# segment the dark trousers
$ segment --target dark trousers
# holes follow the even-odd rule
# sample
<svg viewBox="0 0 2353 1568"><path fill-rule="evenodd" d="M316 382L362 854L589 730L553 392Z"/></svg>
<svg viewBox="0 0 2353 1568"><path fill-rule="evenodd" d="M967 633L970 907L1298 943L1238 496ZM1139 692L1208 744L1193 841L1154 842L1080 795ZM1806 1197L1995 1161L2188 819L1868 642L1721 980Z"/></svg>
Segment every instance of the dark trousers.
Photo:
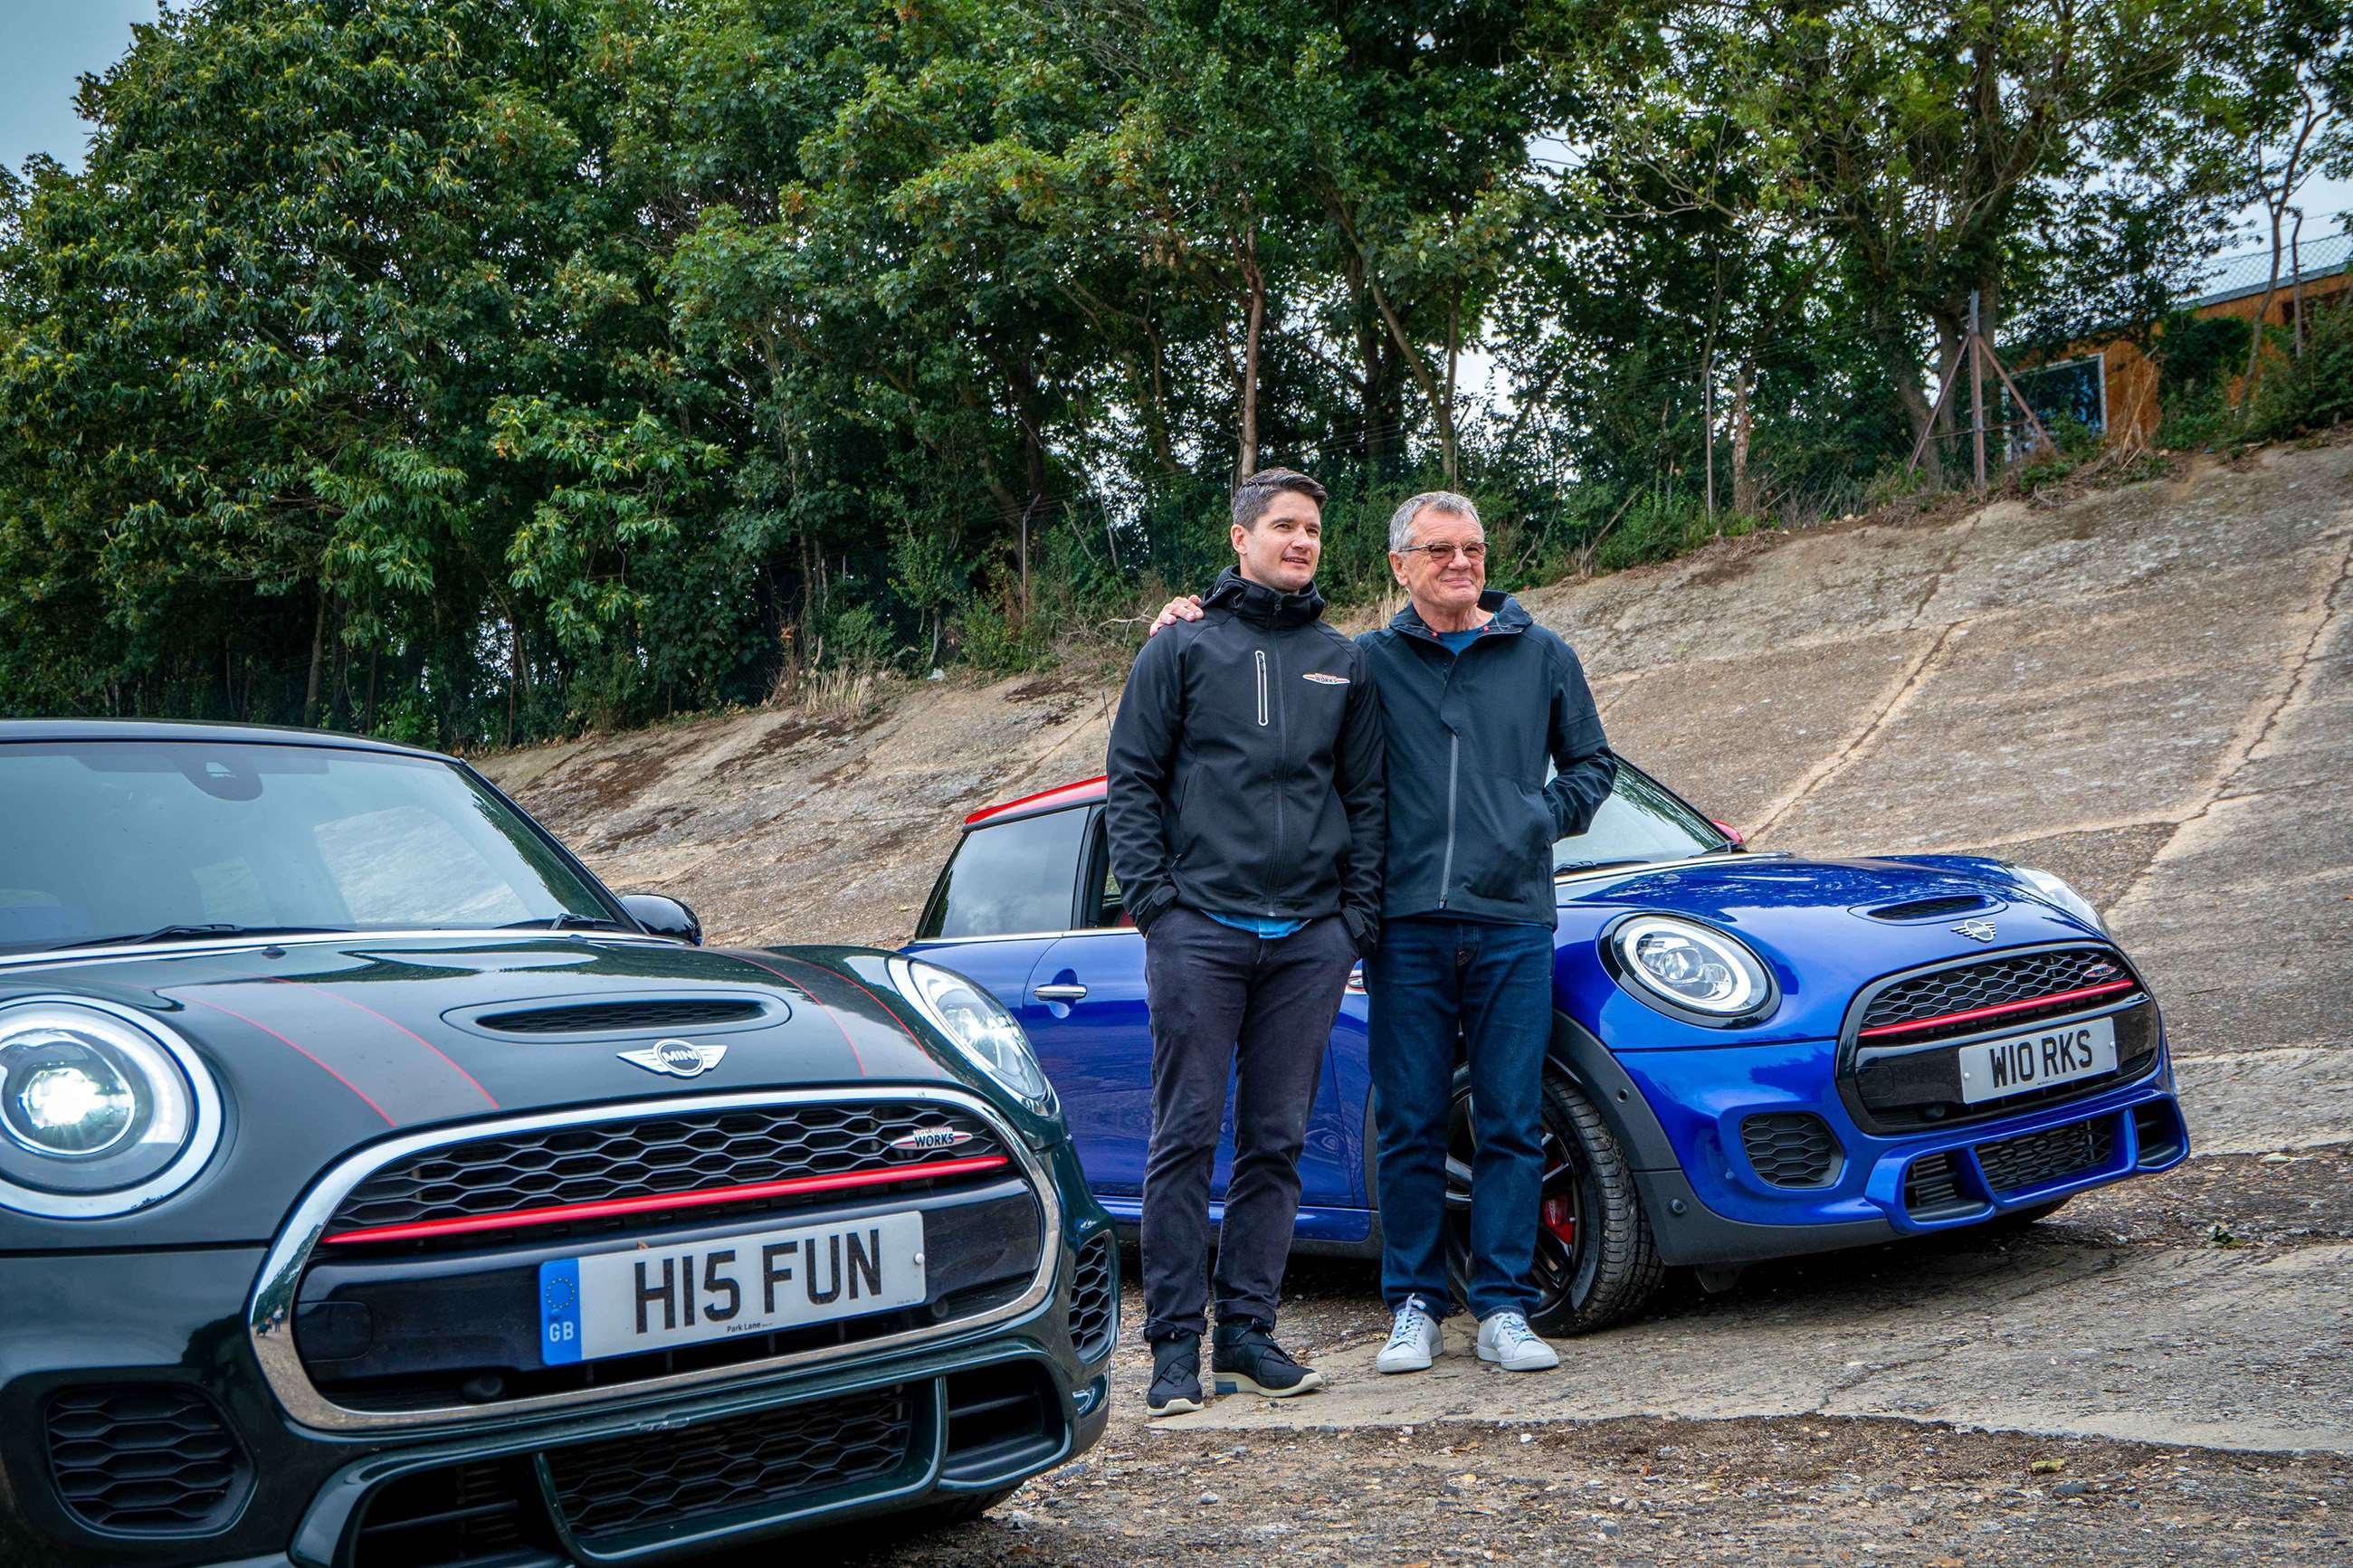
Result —
<svg viewBox="0 0 2353 1568"><path fill-rule="evenodd" d="M1451 1301L1445 1251L1447 1142L1458 1037L1465 1042L1474 1118L1467 1305L1481 1319L1504 1310L1527 1311L1536 1299L1532 1279L1542 1174L1541 1081L1552 1023L1553 931L1535 925L1479 922L1422 916L1390 920L1365 967L1369 1003L1369 1054L1376 1101L1378 1202L1384 1237L1383 1292L1391 1310L1418 1294L1434 1315L1443 1315Z"/></svg>
<svg viewBox="0 0 2353 1568"><path fill-rule="evenodd" d="M1286 938L1263 939L1178 906L1155 919L1146 938L1146 980L1153 1047L1153 1120L1142 1199L1141 1249L1148 1340L1205 1332L1210 1184L1229 1080L1234 1084L1235 1154L1219 1241L1215 1291L1220 1321L1254 1319L1271 1328L1300 1198L1299 1160L1330 1034L1356 953L1340 918L1320 918Z"/></svg>

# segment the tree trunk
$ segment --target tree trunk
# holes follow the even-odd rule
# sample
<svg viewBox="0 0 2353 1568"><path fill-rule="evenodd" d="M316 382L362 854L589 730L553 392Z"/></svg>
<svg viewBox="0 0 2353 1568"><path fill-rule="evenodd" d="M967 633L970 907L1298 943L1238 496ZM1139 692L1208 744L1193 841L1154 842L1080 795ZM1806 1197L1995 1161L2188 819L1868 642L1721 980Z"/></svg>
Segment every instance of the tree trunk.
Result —
<svg viewBox="0 0 2353 1568"><path fill-rule="evenodd" d="M324 644L328 608L329 590L322 580L319 589L301 721L304 728L314 727L316 723L325 648Z"/></svg>
<svg viewBox="0 0 2353 1568"><path fill-rule="evenodd" d="M1754 516L1757 512L1756 485L1749 470L1753 413L1751 402L1755 368L1753 359L1742 363L1736 377L1732 415L1733 437L1731 454L1732 503L1735 513L1741 516Z"/></svg>
<svg viewBox="0 0 2353 1568"><path fill-rule="evenodd" d="M1936 413L1918 384L1918 367L1913 363L1912 351L1899 327L1883 321L1873 322L1873 336L1881 354L1883 369L1894 389L1916 446L1930 431ZM1922 451L1922 466L1931 488L1943 488L1944 471L1936 439L1930 437Z"/></svg>
<svg viewBox="0 0 2353 1568"><path fill-rule="evenodd" d="M1259 468L1260 447L1258 412L1261 351L1266 296L1265 278L1256 259L1257 224L1253 214L1245 240L1243 276L1248 296L1240 404L1240 436L1236 473L1237 481L1247 479Z"/></svg>

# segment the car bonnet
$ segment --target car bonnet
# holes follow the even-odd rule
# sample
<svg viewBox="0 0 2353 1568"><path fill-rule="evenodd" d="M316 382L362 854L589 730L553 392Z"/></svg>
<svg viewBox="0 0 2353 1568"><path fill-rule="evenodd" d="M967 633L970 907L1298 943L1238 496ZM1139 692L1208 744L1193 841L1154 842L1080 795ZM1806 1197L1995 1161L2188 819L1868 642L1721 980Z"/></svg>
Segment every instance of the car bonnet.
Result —
<svg viewBox="0 0 2353 1568"><path fill-rule="evenodd" d="M322 1169L351 1150L402 1131L556 1107L862 1082L971 1085L934 1056L904 1000L857 978L829 952L720 951L575 932L501 936L357 936L241 950L132 954L51 965L0 967L0 1000L96 998L150 1016L186 1039L216 1074L227 1109L224 1143L190 1187L147 1210L112 1219L59 1222L0 1211L0 1247L113 1247L264 1241L275 1232L297 1196ZM555 1008L582 1026L549 1031L540 1026ZM601 1015L596 1009L651 1002L671 1007ZM515 1014L537 1015L528 1030L507 1026Z"/></svg>

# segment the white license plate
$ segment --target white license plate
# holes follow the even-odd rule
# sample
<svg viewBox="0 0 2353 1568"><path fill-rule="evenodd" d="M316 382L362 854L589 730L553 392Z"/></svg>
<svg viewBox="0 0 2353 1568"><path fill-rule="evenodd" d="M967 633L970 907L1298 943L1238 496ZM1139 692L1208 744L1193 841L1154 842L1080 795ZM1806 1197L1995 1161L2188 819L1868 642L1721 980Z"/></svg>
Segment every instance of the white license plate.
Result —
<svg viewBox="0 0 2353 1568"><path fill-rule="evenodd" d="M2112 1019L2100 1018L2064 1026L1961 1047L1959 1056L1963 1101L1975 1103L2114 1071L2117 1062L2116 1033Z"/></svg>
<svg viewBox="0 0 2353 1568"><path fill-rule="evenodd" d="M873 1218L751 1233L686 1246L611 1252L544 1262L538 1272L543 1363L559 1364L789 1328L915 1305L926 1300L923 1215L908 1211Z"/></svg>

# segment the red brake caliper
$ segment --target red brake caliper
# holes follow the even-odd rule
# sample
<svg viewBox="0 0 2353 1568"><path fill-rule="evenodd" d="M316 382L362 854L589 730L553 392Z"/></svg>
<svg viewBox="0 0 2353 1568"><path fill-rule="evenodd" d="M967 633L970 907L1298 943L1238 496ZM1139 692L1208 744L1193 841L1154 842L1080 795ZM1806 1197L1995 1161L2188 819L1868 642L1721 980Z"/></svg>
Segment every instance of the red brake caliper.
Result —
<svg viewBox="0 0 2353 1568"><path fill-rule="evenodd" d="M1546 1197L1542 1205L1542 1219L1545 1226L1565 1245L1573 1248L1576 1244L1577 1221L1567 1197L1563 1194Z"/></svg>

